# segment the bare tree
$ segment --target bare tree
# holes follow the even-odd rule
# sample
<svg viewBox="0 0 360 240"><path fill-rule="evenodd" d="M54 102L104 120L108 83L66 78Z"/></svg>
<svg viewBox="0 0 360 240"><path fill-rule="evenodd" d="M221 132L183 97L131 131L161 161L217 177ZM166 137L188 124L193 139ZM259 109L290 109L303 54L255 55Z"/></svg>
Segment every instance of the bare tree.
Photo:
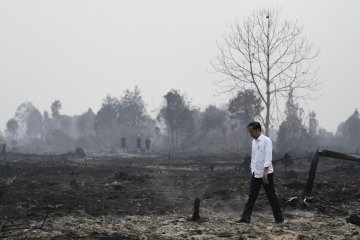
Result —
<svg viewBox="0 0 360 240"><path fill-rule="evenodd" d="M279 97L287 97L290 90L297 90L301 89L310 90L315 90L318 85L316 74L312 67L312 61L318 54L302 35L303 29L297 22L284 21L280 21L279 16L279 11L276 9L262 9L253 12L251 16L244 20L242 24L238 22L233 25L229 34L225 36L223 44L219 44L220 53L212 65L215 70L227 76L220 84L226 91L241 90L247 90L251 89L257 91L261 99L265 106L266 113L263 122L265 126L265 132L268 136L270 123L274 118L275 110L279 110L278 105Z"/></svg>

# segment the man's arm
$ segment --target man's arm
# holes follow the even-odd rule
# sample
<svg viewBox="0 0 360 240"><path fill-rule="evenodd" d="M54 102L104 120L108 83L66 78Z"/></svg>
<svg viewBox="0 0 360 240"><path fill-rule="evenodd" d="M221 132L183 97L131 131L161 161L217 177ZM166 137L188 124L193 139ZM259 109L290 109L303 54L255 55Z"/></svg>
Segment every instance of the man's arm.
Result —
<svg viewBox="0 0 360 240"><path fill-rule="evenodd" d="M269 184L268 177L267 179L268 169L269 169L267 166L265 169L264 167L263 178L263 183L265 184Z"/></svg>
<svg viewBox="0 0 360 240"><path fill-rule="evenodd" d="M264 152L265 150L264 155L265 159L264 168L269 168L271 166L272 162L272 143L270 139L269 140L265 142Z"/></svg>
<svg viewBox="0 0 360 240"><path fill-rule="evenodd" d="M267 177L268 172L270 165L271 167L272 161L272 143L270 139L268 139L270 140L265 142L264 151L265 151L264 154L265 161L264 165L263 180L264 184L268 184L269 183Z"/></svg>

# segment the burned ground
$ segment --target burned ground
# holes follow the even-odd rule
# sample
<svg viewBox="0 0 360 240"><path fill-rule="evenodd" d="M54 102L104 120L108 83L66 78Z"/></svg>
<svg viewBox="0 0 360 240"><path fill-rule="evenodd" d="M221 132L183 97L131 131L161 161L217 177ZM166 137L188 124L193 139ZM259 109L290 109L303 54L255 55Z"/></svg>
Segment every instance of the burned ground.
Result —
<svg viewBox="0 0 360 240"><path fill-rule="evenodd" d="M280 160L275 166L275 186L286 218L289 223L280 226L275 224L264 191L261 191L255 207L251 225L244 225L236 223L246 200L249 187L249 171L241 156L179 156L170 160L165 156L81 157L77 156L23 155L9 154L7 160L2 162L0 168L0 175L2 179L16 176L16 181L9 186L2 185L0 192L1 238L14 239L184 239L359 239L360 227L345 220L351 215L355 216L360 213L360 182L359 177L360 164L324 159L320 160L312 195L308 196L303 194L310 164L309 158L301 158L286 166ZM187 220L192 216L193 202L196 197L200 197L200 221L194 222Z"/></svg>

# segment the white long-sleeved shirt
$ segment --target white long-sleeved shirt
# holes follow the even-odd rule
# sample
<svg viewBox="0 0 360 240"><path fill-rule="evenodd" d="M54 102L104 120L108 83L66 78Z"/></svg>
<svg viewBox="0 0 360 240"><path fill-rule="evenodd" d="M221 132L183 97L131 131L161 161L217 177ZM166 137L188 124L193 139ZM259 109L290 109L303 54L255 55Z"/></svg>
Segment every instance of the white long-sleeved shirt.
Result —
<svg viewBox="0 0 360 240"><path fill-rule="evenodd" d="M252 144L251 168L251 173L257 178L262 178L263 176L264 168L269 166L268 173L273 173L272 158L272 143L271 139L266 136L262 134L256 139L253 139Z"/></svg>

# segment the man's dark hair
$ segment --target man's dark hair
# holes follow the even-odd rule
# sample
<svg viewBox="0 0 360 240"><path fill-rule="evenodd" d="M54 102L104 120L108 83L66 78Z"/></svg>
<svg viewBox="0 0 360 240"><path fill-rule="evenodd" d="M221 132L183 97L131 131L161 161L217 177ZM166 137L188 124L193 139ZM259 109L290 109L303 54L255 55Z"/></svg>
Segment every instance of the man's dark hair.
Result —
<svg viewBox="0 0 360 240"><path fill-rule="evenodd" d="M253 122L249 123L247 127L252 127L254 131L255 130L260 130L261 132L261 124L258 122Z"/></svg>

